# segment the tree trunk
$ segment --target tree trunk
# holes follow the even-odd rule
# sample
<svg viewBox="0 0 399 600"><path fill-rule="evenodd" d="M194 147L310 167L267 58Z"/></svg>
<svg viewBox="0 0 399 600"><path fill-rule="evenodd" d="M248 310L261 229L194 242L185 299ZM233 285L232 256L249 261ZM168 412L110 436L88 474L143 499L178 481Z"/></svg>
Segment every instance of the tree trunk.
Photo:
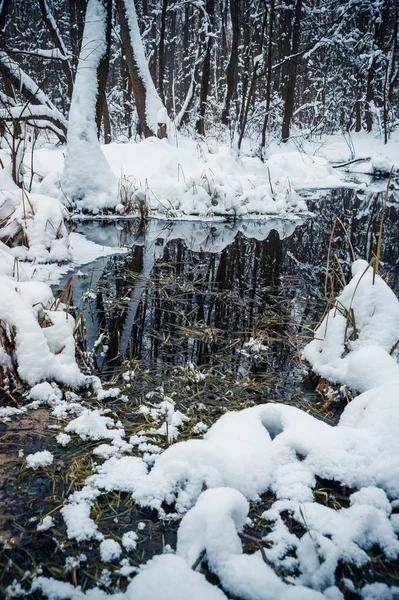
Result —
<svg viewBox="0 0 399 600"><path fill-rule="evenodd" d="M238 66L238 50L240 30L239 14L240 0L230 0L230 10L232 29L232 42L230 58L226 73L227 87L225 101L225 105L222 113L221 120L222 124L228 125L230 118L230 107L232 98L236 88L236 82Z"/></svg>
<svg viewBox="0 0 399 600"><path fill-rule="evenodd" d="M66 57L68 56L68 52L63 41L53 16L50 10L46 0L39 0L39 3L43 20L46 26L55 47ZM70 60L62 60L61 63L67 82L68 98L71 99L73 90L73 78Z"/></svg>
<svg viewBox="0 0 399 600"><path fill-rule="evenodd" d="M105 110L108 114L108 109L106 99L106 87L108 78L111 43L112 11L112 0L104 0L106 8L106 27L105 31L106 49L101 59L97 68L98 94L96 104L96 114L97 134L100 138L101 123L104 116L104 126L106 122ZM107 144L107 137L104 131L104 138ZM109 130L106 134L110 134ZM109 121L109 114L108 116L108 123Z"/></svg>
<svg viewBox="0 0 399 600"><path fill-rule="evenodd" d="M165 82L165 46L166 24L166 17L168 4L168 0L163 0L162 6L161 19L161 24L159 46L158 73L158 86L161 100L164 104L165 102L164 88Z"/></svg>
<svg viewBox="0 0 399 600"><path fill-rule="evenodd" d="M112 206L117 203L116 186L116 179L103 155L97 134L96 110L99 93L98 73L100 65L107 53L107 18L108 0L88 0L81 49L69 115L68 137L62 184L62 198L67 198L72 204L88 210L97 210L103 207Z"/></svg>
<svg viewBox="0 0 399 600"><path fill-rule="evenodd" d="M145 56L137 20L134 0L116 0L116 4L120 23L122 43L126 57L128 71L132 86L137 112L143 135L147 138L159 134L159 137L164 137L164 129L167 119L166 111L153 83Z"/></svg>
<svg viewBox="0 0 399 600"><path fill-rule="evenodd" d="M82 39L83 35L85 16L87 5L87 0L69 0L69 5L70 25L69 29L70 33L70 38L72 49L72 64L74 72L77 67L81 46Z"/></svg>
<svg viewBox="0 0 399 600"><path fill-rule="evenodd" d="M262 131L261 144L262 150L265 146L266 142L266 135L268 124L269 115L271 98L271 90L272 68L272 49L273 31L273 27L275 15L275 0L271 0L269 19L269 30L268 45L267 68L266 93L266 97L265 116Z"/></svg>
<svg viewBox="0 0 399 600"><path fill-rule="evenodd" d="M290 127L293 113L297 73L299 44L300 42L301 17L302 7L302 0L296 0L295 11L295 17L293 29L293 34L291 48L291 55L287 64L287 75L285 95L284 112L282 128L282 141L287 142L290 134Z"/></svg>
<svg viewBox="0 0 399 600"><path fill-rule="evenodd" d="M374 68L373 68L374 60L368 70L366 92L365 115L366 127L368 132L372 131L371 103L372 103L374 94L373 93Z"/></svg>
<svg viewBox="0 0 399 600"><path fill-rule="evenodd" d="M206 10L208 22L204 34L206 46L205 57L203 64L200 92L200 100L199 117L196 124L196 130L199 135L205 135L205 114L209 88L210 70L211 46L211 39L209 34L213 24L215 4L215 0L207 0L206 5Z"/></svg>

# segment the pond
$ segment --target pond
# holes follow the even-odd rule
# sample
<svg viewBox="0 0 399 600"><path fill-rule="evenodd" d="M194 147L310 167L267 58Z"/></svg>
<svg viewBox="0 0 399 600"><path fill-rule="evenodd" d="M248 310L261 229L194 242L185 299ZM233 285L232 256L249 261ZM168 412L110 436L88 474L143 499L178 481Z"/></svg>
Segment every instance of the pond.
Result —
<svg viewBox="0 0 399 600"><path fill-rule="evenodd" d="M73 302L76 312L84 313L87 350L94 350L95 371L110 382L123 388L123 400L106 400L108 410L122 420L127 435L137 434L146 422L142 414L139 418L137 408L148 399L172 398L179 410L209 427L223 412L269 401L291 403L333 423L343 406L325 403L305 374L298 351L307 341L326 307L325 281L327 255L330 246L330 284L337 289L350 270L352 246L357 257L370 259L375 251L384 194L345 189L306 199L312 214L305 217L236 222L167 221L151 220L144 226L136 220L75 222L75 229L97 243L126 247L127 253L100 259L76 271ZM13 458L22 445L26 453L46 449L54 452L56 468L38 473L20 472L18 460L10 464L2 483L6 537L12 532L17 543L3 553L0 564L3 569L0 590L28 570L35 572L39 563L44 574L90 587L101 582L108 591L127 586L115 567L103 570L97 544L68 542L59 509L71 491L79 489L92 467L93 443L71 444L65 450L55 443L56 430L45 433L46 426L57 422L41 410L4 429L3 454ZM129 558L137 566L176 541L177 522L161 522L155 513L135 507L128 494L113 493L98 500L93 510L101 531L119 539L127 527L139 532L138 548ZM381 272L395 292L399 294L399 209L392 194L385 215ZM52 513L56 525L48 533L37 534L34 519ZM260 504L250 508L256 532L263 536L265 524L256 524L256 517L272 499L267 494ZM83 553L89 558L86 563L68 570L65 566L68 557ZM179 439L202 434L191 427ZM333 222L338 215L346 231L338 223L331 237ZM59 286L62 290L67 278Z"/></svg>
<svg viewBox="0 0 399 600"><path fill-rule="evenodd" d="M306 401L310 386L303 383L302 369L298 359L298 345L302 346L325 309L325 275L328 250L330 245L330 274L335 273L334 286L338 290L343 276L348 277L351 263L350 243L357 258L370 259L375 251L384 193L357 192L352 190L336 190L321 198L307 199L312 215L305 218L236 222L167 221L151 220L144 228L138 221L84 222L76 223L76 230L97 243L126 246L128 254L100 260L93 266L82 268L75 280L74 303L85 316L88 348L98 345L97 367L104 374L112 375L116 365L125 360L142 361L151 377L160 384L169 377L171 369L191 363L204 372L210 368L235 378L263 380L260 401L283 400ZM398 208L393 202L386 210L382 255L382 273L388 277L391 286L397 293L399 284L399 265ZM338 222L331 238L335 215L339 217L345 227L347 236ZM264 348L257 353L259 343Z"/></svg>

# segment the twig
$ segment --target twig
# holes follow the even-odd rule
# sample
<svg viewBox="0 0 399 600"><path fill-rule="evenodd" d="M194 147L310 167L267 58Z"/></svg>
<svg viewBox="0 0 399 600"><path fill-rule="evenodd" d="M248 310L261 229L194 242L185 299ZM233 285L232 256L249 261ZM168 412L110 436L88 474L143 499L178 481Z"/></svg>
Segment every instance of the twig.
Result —
<svg viewBox="0 0 399 600"><path fill-rule="evenodd" d="M244 541L248 541L253 543L258 546L263 560L275 573L283 582L289 584L289 582L280 572L267 557L265 551L264 546L265 542L257 538L241 532L237 532L238 536Z"/></svg>
<svg viewBox="0 0 399 600"><path fill-rule="evenodd" d="M207 550L203 549L196 560L193 564L191 568L195 571L205 557L206 553L206 551Z"/></svg>

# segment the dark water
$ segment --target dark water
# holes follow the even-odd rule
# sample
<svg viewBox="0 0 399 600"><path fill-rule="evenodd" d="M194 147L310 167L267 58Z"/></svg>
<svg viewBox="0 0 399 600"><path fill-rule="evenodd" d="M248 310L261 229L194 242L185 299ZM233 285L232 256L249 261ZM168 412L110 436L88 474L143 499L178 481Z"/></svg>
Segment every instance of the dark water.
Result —
<svg viewBox="0 0 399 600"><path fill-rule="evenodd" d="M97 243L126 246L127 254L104 259L82 270L88 278L76 277L74 302L85 315L89 348L102 333L105 347L97 356L98 370L110 375L122 360L141 361L155 380L162 382L173 366L191 362L204 371L211 368L234 377L264 379L267 397L300 400L308 390L299 364L297 346L303 346L325 307L325 279L326 261L334 219L337 215L344 224L357 258L371 259L376 247L384 193L357 192L352 190L335 190L323 197L307 200L313 215L298 219L222 223L194 221L176 222L152 220L144 227L137 221L76 223L76 230ZM395 194L391 194L385 215L381 272L395 291L399 292L399 265L398 206ZM349 278L351 260L350 245L341 225L337 224L331 243L331 264L335 266L335 287L338 291L342 272ZM250 352L245 343L253 336L259 338L268 349L258 353ZM90 289L91 298L82 302L82 295Z"/></svg>

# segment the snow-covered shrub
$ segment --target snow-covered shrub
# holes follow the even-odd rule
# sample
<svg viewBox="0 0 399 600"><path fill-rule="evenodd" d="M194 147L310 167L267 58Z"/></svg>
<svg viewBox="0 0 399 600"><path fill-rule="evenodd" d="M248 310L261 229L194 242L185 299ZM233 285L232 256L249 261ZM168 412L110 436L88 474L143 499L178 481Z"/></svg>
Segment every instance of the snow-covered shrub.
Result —
<svg viewBox="0 0 399 600"><path fill-rule="evenodd" d="M19 260L29 260L41 263L66 261L70 259L68 232L64 222L66 211L58 200L41 194L29 194L22 189L18 192L2 191L0 195L0 240L12 248L12 255L18 257Z"/></svg>
<svg viewBox="0 0 399 600"><path fill-rule="evenodd" d="M315 333L315 339L306 346L302 355L310 364L314 372L324 378L335 383L344 383L360 392L385 383L399 382L399 365L392 353L399 339L399 303L394 293L380 276L376 276L373 284L373 268L365 260L356 260L352 266L352 279L335 301L335 305L327 314Z"/></svg>
<svg viewBox="0 0 399 600"><path fill-rule="evenodd" d="M22 269L18 269L18 278L16 271L15 260L10 250L0 242L0 385L7 391L25 384L33 385L39 382L52 379L70 386L77 386L84 383L85 377L80 371L75 359L74 318L64 310L58 302L55 306L51 290L45 283L26 281Z"/></svg>

